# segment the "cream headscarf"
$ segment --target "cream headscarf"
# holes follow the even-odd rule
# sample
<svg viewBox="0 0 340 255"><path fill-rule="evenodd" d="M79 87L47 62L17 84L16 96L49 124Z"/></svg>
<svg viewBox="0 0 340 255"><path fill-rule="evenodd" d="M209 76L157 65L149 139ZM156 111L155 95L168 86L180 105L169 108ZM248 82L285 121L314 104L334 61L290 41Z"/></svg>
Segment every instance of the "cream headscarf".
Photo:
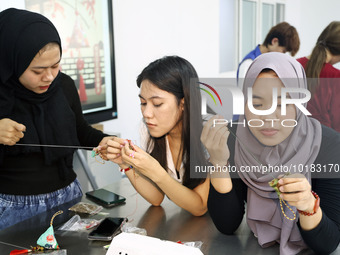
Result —
<svg viewBox="0 0 340 255"><path fill-rule="evenodd" d="M316 120L305 115L297 108L297 123L292 132L284 141L277 145L273 146L266 146L262 144L253 136L248 127L244 127L238 126L236 135L240 141L236 139L235 156L235 162L238 169L242 166L250 166L259 165L259 162L263 165L279 166L308 165L314 162L319 152L321 141L322 132L320 123ZM296 254L307 246L303 241L296 223L297 219L294 222L287 219L282 215L278 197L274 190L267 183L281 174L279 173L263 174L251 173L240 173L240 176L248 187L247 204L247 223L258 239L259 244L263 247L268 246L276 242L280 243L280 254ZM256 58L250 67L246 75L243 89L244 95L247 95L247 89L253 86L255 80L263 69L273 69L286 88L302 88L307 89L307 81L303 67L294 58L282 53L273 52L263 54ZM302 97L301 93L292 93L290 97L297 98ZM310 182L311 180L310 173L302 172ZM292 215L290 211L286 208L285 214ZM243 122L245 116L241 116L239 121ZM296 207L291 208L296 212Z"/></svg>

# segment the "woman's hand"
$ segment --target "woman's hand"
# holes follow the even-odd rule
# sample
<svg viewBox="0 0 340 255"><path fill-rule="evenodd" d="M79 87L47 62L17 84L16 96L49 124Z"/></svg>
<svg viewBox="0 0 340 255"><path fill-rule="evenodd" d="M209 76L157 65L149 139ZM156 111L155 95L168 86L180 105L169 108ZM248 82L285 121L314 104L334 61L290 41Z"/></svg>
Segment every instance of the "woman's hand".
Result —
<svg viewBox="0 0 340 255"><path fill-rule="evenodd" d="M129 165L133 166L138 172L147 177L156 183L157 183L163 174L168 174L163 169L157 160L155 159L149 154L137 146L125 140L125 144L121 149L121 157L123 161Z"/></svg>
<svg viewBox="0 0 340 255"><path fill-rule="evenodd" d="M26 127L22 124L20 124L10 119L6 118L0 120L0 144L9 145L15 145L20 139L24 137L24 132L26 131Z"/></svg>
<svg viewBox="0 0 340 255"><path fill-rule="evenodd" d="M220 119L224 118L218 115L213 117L204 125L201 136L201 141L208 151L210 155L209 161L214 165L218 165L222 167L227 165L230 154L229 149L227 145L227 141L229 134L228 127L224 124L218 124L217 120L214 127L214 120Z"/></svg>
<svg viewBox="0 0 340 255"><path fill-rule="evenodd" d="M104 160L108 161L109 159L108 160L107 155L108 141L109 141L114 138L116 137L114 136L106 136L108 137L104 137L101 141L96 149L96 150L99 154L100 157Z"/></svg>
<svg viewBox="0 0 340 255"><path fill-rule="evenodd" d="M292 174L280 179L278 183L279 185L279 189L281 193L280 197L285 200L291 205L296 207L298 210L306 212L313 212L315 204L315 198L311 191L311 186L307 179L301 174ZM314 215L310 216L305 216L301 214L299 219L300 225L303 230L308 231L313 229L318 226L322 218L322 212L321 207Z"/></svg>
<svg viewBox="0 0 340 255"><path fill-rule="evenodd" d="M119 164L120 168L124 169L132 166L134 169L131 171L126 172L126 175L129 179L131 183L140 195L141 195L150 203L155 206L159 206L164 198L164 193L151 181L155 181L155 166L159 165L158 161L157 161L137 146L133 145L130 141L116 137L108 142L108 152L107 157L113 162ZM167 174L163 169L164 174Z"/></svg>
<svg viewBox="0 0 340 255"><path fill-rule="evenodd" d="M311 186L305 176L301 174L292 174L280 179L278 182L280 192L282 192L280 197L291 205L302 211L311 212L313 211L315 202L315 198L311 192Z"/></svg>
<svg viewBox="0 0 340 255"><path fill-rule="evenodd" d="M117 164L122 168L126 168L130 166L129 165L123 161L121 154L122 147L125 145L126 139L118 138L119 137L114 137L107 141L107 152L106 157L111 161Z"/></svg>
<svg viewBox="0 0 340 255"><path fill-rule="evenodd" d="M201 141L208 151L210 155L210 159L209 160L213 165L216 168L215 171L210 173L210 177L211 183L214 187L217 192L222 193L226 193L230 192L232 188L232 184L229 172L219 171L217 170L223 168L228 164L228 160L230 156L229 147L228 149L227 141L229 134L228 127L224 124L216 124L214 128L214 120L221 119L224 117L218 116L214 116L204 125L201 136Z"/></svg>

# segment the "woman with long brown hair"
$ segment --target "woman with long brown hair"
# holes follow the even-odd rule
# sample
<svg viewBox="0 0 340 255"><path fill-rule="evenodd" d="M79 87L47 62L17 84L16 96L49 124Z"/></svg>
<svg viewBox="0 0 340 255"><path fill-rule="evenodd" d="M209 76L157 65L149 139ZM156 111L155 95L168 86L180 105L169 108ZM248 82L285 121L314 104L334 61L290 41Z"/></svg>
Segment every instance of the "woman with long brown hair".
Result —
<svg viewBox="0 0 340 255"><path fill-rule="evenodd" d="M176 204L196 216L203 215L207 210L207 202L209 190L209 180L205 178L191 178L195 165L206 165L205 156L200 140L202 128L201 105L201 99L198 87L198 76L193 66L186 60L177 56L168 56L151 62L137 78L137 85L140 89L139 96L143 118L140 131L141 137L141 147L130 143L125 139L116 137L108 142L108 158L119 165L121 169L125 171L127 176L138 192L149 202L155 206L159 206L166 195ZM195 128L189 128L192 123Z"/></svg>
<svg viewBox="0 0 340 255"><path fill-rule="evenodd" d="M340 133L340 102L338 99L340 95L340 70L332 66L340 61L340 21L333 21L325 28L318 38L316 43L310 56L297 59L305 69L308 80L308 88L312 94L312 99L309 101L307 109L311 112L312 116L317 119L323 124L334 129Z"/></svg>

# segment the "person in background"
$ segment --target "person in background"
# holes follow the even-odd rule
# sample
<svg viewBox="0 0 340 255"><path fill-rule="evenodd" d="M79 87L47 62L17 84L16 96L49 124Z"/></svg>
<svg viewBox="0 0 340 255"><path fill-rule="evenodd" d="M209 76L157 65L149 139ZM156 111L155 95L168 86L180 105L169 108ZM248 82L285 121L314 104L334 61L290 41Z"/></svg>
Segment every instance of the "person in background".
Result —
<svg viewBox="0 0 340 255"><path fill-rule="evenodd" d="M298 33L295 27L286 22L281 22L270 29L263 43L256 46L256 48L250 52L243 58L238 67L237 72L237 80L244 78L249 67L256 57L264 53L271 52L280 52L284 53L289 51L293 57L299 50L300 45L300 41ZM242 89L243 83L240 81L239 85Z"/></svg>
<svg viewBox="0 0 340 255"><path fill-rule="evenodd" d="M92 147L103 146L102 154L105 159L106 141L111 137L106 137L103 133L89 126L83 116L78 93L73 80L65 74L59 71L62 52L61 43L58 32L52 23L42 15L24 10L11 8L0 12L0 46L1 50L0 69L0 230L52 208L82 196L82 191L73 168L73 156L75 149L66 146L85 146ZM65 147L59 148L38 146L41 145L60 145Z"/></svg>
<svg viewBox="0 0 340 255"><path fill-rule="evenodd" d="M199 138L202 130L201 103L201 97L197 82L190 82L198 79L195 69L187 60L177 56L167 56L150 63L137 78L137 85L140 89L141 110L143 117L140 130L141 140L141 148L121 138L114 138L108 142L107 158L118 164L125 172L135 189L149 202L156 207L162 203L165 195L175 203L195 216L206 214L209 188L209 178L191 178L195 165L206 165L205 154ZM190 86L195 86L191 91ZM195 127L190 129L190 124Z"/></svg>
<svg viewBox="0 0 340 255"><path fill-rule="evenodd" d="M318 38L316 44L313 49L311 55L297 59L297 61L301 63L306 72L306 76L312 79L308 79L308 88L312 94L312 98L308 103L307 108L312 115L311 117L318 119L323 124L340 132L340 70L334 67L333 65L340 62L340 21L333 21L325 28Z"/></svg>
<svg viewBox="0 0 340 255"><path fill-rule="evenodd" d="M263 248L280 243L280 255L297 254L308 247L317 254L328 254L332 252L338 247L340 240L340 181L338 170L333 169L333 165L340 166L340 134L330 128L323 125L317 120L309 117L293 104L287 104L286 109L286 114L281 114L281 94L282 88L292 89L307 89L307 80L302 66L294 59L286 54L272 52L258 57L251 65L245 78L243 93L252 87L252 112L245 101L245 115L240 117L237 123L246 123L231 126L234 136L230 136L227 144L219 144L220 150L226 153L220 155L219 160L236 167L237 172L228 173L216 183L212 175L208 203L209 213L217 229L225 234L233 234L240 225L245 215L248 225ZM216 132L210 119L203 129L203 138L213 139ZM272 113L265 115L253 113L253 110L262 111L270 109L273 104L273 88L277 89L277 102ZM294 93L288 92L287 97L294 99L304 98L304 93ZM269 184L274 178L278 180L278 194ZM209 153L210 148L206 146Z"/></svg>

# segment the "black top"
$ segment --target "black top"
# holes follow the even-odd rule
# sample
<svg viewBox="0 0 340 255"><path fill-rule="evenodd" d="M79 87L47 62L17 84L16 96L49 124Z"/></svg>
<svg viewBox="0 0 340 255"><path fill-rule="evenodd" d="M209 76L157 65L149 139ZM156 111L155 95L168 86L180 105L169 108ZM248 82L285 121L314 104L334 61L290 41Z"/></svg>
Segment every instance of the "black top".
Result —
<svg viewBox="0 0 340 255"><path fill-rule="evenodd" d="M60 58L62 53L61 42L58 32L52 23L43 15L25 10L21 10L13 8L10 8L0 12L0 44L1 48L0 67L0 119L8 118L26 126L25 136L20 141L20 143L33 144L47 144L78 145L75 116L68 103L64 95L62 87L63 79L59 73L51 83L48 90L43 93L35 93L21 84L19 80L21 76L28 67L33 59L43 47L49 43L55 43L59 45L60 49ZM4 157L23 155L42 152L45 164L50 165L58 163L58 171L67 173L74 149L65 148L63 150L47 147L22 147L16 146L11 148L0 146L0 166L4 161ZM35 80L30 80L31 85L41 85Z"/></svg>
<svg viewBox="0 0 340 255"><path fill-rule="evenodd" d="M50 43L56 43L60 49L60 58L62 52L61 41L57 29L47 18L40 14L24 10L10 8L0 12L0 44L1 48L0 67L0 119L8 118L26 126L25 136L18 141L22 144L36 144L74 146L81 145L92 147L97 146L103 137L102 133L91 128L83 118L79 97L74 83L71 78L59 72L50 85L47 91L43 93L36 93L27 88L20 83L20 77L27 69L33 59L44 46ZM19 195L30 195L50 192L64 187L73 181L75 177L72 167L74 148L67 147L61 148L25 146L12 146L0 145L0 193ZM35 85L40 85L34 80L29 81Z"/></svg>
<svg viewBox="0 0 340 255"><path fill-rule="evenodd" d="M312 250L318 254L328 254L332 252L338 247L340 240L340 159L339 155L340 147L340 134L326 126L322 126L322 140L319 153L314 163L326 168L332 175L327 176L330 178L314 178L317 176L312 173L312 190L316 192L320 198L320 206L323 212L322 220L317 227L309 231L303 231L298 223L301 235L305 242ZM219 231L225 234L233 234L237 229L241 223L245 212L245 204L247 197L247 185L239 178L232 178L233 188L229 193L223 194L217 192L211 184L208 201L208 210L215 225ZM235 138L231 134L228 139L228 144L229 148L235 148ZM234 166L234 149L230 149L230 156L229 163Z"/></svg>
<svg viewBox="0 0 340 255"><path fill-rule="evenodd" d="M0 193L18 195L32 195L52 192L56 190L64 187L70 184L76 177L72 167L74 149L68 150L61 148L54 148L52 152L54 155L59 154L57 150L61 150L69 155L63 156L62 168L60 160L52 161L47 164L44 155L43 149L39 147L35 147L30 150L29 147L22 148L22 146L1 146L0 148L0 153L4 153L3 161L0 165ZM74 116L75 124L69 128L70 130L61 130L66 133L76 134L76 138L81 146L96 147L105 135L101 132L89 126L82 113L81 105L76 87L73 80L67 75L60 73L59 78L62 90L61 93L65 100L66 105ZM28 126L24 139L29 133ZM58 127L58 120L54 125ZM20 140L19 143L25 143Z"/></svg>

